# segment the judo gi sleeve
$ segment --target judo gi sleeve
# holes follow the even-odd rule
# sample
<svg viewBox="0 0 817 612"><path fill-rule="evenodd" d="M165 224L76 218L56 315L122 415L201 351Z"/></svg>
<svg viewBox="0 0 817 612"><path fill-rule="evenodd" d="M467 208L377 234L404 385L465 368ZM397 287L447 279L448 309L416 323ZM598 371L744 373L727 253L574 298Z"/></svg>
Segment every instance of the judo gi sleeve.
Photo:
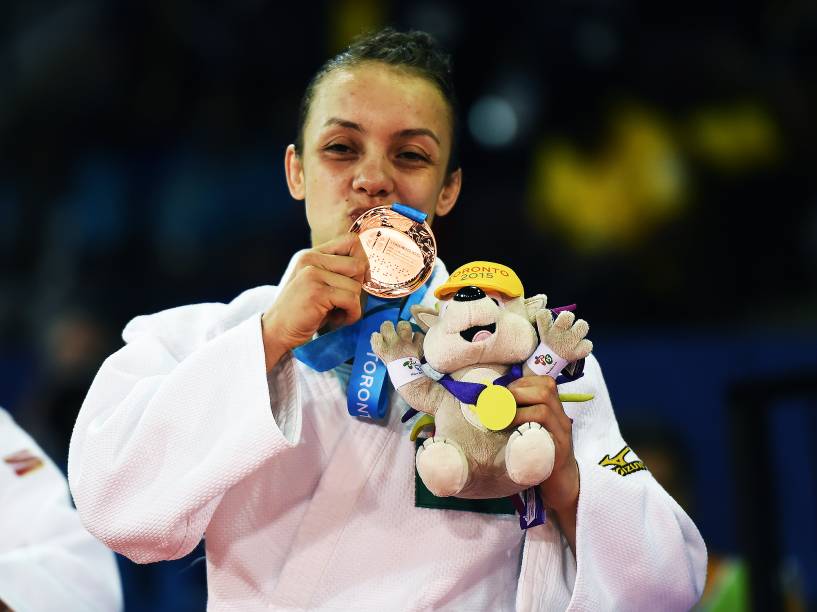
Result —
<svg viewBox="0 0 817 612"><path fill-rule="evenodd" d="M0 449L3 459L0 466L0 601L16 612L43 612L55 610L70 610L80 612L108 612L122 609L122 594L115 556L82 527L78 516L71 504L65 478L29 435L18 427L6 412L0 409Z"/></svg>
<svg viewBox="0 0 817 612"><path fill-rule="evenodd" d="M300 399L294 366L288 356L273 370L269 384L265 367L259 315L269 303L244 294L230 304L201 304L174 309L132 321L122 334L127 344L103 363L81 408L71 440L68 466L69 484L85 527L111 548L138 563L180 558L189 553L199 542L224 493L276 455L293 446L300 434ZM272 412L286 416L289 440L278 426ZM271 409L270 390L277 387L276 410Z"/></svg>
<svg viewBox="0 0 817 612"><path fill-rule="evenodd" d="M577 512L575 574L568 610L688 611L699 599L705 582L707 558L705 545L697 528L685 512L654 478L621 436L598 362L591 356L587 361L584 377L571 383L562 391L595 393L595 400L566 407L569 416L574 419L574 450L580 472L580 491ZM552 573L548 565L556 563L551 554L540 550L546 538L528 538L524 574L535 581ZM518 601L527 603L522 608L547 609L549 585L541 583L522 593ZM572 554L565 543L561 551L561 563Z"/></svg>

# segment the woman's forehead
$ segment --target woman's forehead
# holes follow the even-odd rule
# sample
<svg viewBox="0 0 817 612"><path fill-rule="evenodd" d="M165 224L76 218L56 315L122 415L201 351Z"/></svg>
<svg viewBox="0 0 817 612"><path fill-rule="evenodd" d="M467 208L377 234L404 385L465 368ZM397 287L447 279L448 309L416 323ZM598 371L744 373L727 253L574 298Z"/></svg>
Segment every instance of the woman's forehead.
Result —
<svg viewBox="0 0 817 612"><path fill-rule="evenodd" d="M424 77L378 62L370 62L353 67L334 70L325 76L318 85L311 106L307 123L308 128L321 129L340 122L353 122L365 130L389 129L396 132L408 129L429 129L441 138L449 139L451 128L450 111L442 95L434 84Z"/></svg>

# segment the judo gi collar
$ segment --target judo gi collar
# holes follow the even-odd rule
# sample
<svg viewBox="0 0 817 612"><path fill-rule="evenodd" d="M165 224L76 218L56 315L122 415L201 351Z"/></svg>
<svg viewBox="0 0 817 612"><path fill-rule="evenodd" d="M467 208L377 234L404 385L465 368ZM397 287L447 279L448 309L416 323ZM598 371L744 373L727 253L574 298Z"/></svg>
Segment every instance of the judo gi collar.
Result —
<svg viewBox="0 0 817 612"><path fill-rule="evenodd" d="M353 324L323 335L293 350L294 357L316 371L324 372L332 369L354 357L354 363L347 390L347 408L350 415L377 420L385 418L388 407L388 391L384 392L387 370L386 366L372 351L370 342L371 334L379 330L384 321L396 323L400 320L408 321L411 317L410 307L419 304L427 292L429 282L404 299L386 299L368 295L366 309L362 319Z"/></svg>

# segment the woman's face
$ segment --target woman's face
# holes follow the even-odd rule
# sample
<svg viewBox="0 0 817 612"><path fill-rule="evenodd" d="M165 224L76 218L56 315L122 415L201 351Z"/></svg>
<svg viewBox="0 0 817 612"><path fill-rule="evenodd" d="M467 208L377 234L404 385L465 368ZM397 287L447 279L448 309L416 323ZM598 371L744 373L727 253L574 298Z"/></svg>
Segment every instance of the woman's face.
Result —
<svg viewBox="0 0 817 612"><path fill-rule="evenodd" d="M373 207L398 202L415 207L428 214L430 222L434 215L444 215L453 207L459 193L461 178L459 169L447 178L446 169L451 150L452 127L449 108L437 87L425 79L377 62L368 62L352 68L335 70L326 76L317 86L304 128L304 150L298 155L290 144L285 159L288 184L293 197L304 200L313 245L318 245L345 233L360 214Z"/></svg>

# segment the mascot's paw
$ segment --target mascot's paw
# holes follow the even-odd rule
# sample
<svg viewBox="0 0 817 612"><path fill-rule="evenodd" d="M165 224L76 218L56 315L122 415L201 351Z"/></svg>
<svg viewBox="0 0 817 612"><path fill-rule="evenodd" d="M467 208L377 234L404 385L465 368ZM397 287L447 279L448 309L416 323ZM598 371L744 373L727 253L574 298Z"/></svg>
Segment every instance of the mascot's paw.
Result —
<svg viewBox="0 0 817 612"><path fill-rule="evenodd" d="M463 489L468 479L468 464L463 452L457 444L450 440L438 437L433 437L428 439L418 448L416 458L416 466L419 474L424 484L435 496L444 497L455 495Z"/></svg>
<svg viewBox="0 0 817 612"><path fill-rule="evenodd" d="M505 459L506 469L510 478L518 484L525 486L531 486L539 484L549 477L553 469L555 454L555 446L549 432L537 423L525 423L517 428L511 435L507 443L505 451Z"/></svg>
<svg viewBox="0 0 817 612"><path fill-rule="evenodd" d="M374 353L386 364L396 359L407 357L415 357L419 359L422 355L422 345L424 334L418 332L414 333L410 323L406 321L399 321L396 328L391 321L385 321L380 328L380 332L373 333L371 337L371 343Z"/></svg>
<svg viewBox="0 0 817 612"><path fill-rule="evenodd" d="M576 320L574 314L570 311L561 311L554 321L549 310L540 310L536 316L537 329L540 339L561 357L571 362L587 357L593 349L592 342L586 338L589 331L589 324L583 319Z"/></svg>

